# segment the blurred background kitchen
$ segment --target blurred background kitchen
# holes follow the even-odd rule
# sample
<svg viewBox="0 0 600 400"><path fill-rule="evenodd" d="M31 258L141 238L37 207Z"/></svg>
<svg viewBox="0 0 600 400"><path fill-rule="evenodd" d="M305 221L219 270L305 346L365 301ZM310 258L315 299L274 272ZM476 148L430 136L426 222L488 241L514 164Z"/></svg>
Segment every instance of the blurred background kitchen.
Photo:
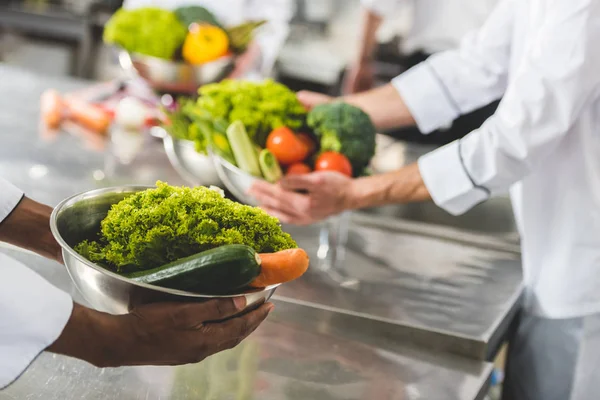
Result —
<svg viewBox="0 0 600 400"><path fill-rule="evenodd" d="M0 25L2 29L0 57L4 62L52 75L64 75L98 79L114 78L122 73L113 52L102 43L102 30L107 20L122 5L122 1L114 0L3 0L1 7ZM357 43L360 19L360 0L298 0L290 11L293 15L290 35L277 59L277 73L279 77L304 87L309 87L333 93L339 90L344 70L358 50ZM401 8L397 12L397 18L390 18L390 22L381 31L379 35L382 42L397 41L400 34L410 26L409 11ZM386 46L381 57L381 61L398 56L398 46ZM396 69L382 72L382 80L394 76Z"/></svg>
<svg viewBox="0 0 600 400"><path fill-rule="evenodd" d="M400 257L372 263L409 261L395 270L407 267L407 274L425 273L415 284L417 291L432 283L431 298L421 298L421 292L405 291L407 308L414 303L421 319L410 320L411 311L393 309L405 298L401 292L388 296L379 292L387 283L385 274L381 274L379 285L371 288L381 296L373 305L375 320L389 306L402 326L418 322L432 327L431 332L444 328L444 321L459 321L455 333L460 339L472 335L472 342L485 341L485 349L475 356L478 362L496 362L497 370L493 374L486 370L476 396L458 395L447 398L484 398L490 383L496 384L502 372L502 345L521 291L519 266L514 256L518 251L518 238L508 197L498 197L490 200L460 217L452 217L431 204L417 204L385 207L361 213L353 219L361 236L377 238L382 228L390 235L419 237L418 241L395 253L393 245L380 248ZM43 88L64 85L65 90L82 89L96 82L123 82L135 76L125 68L118 50L102 42L104 25L123 3L117 0L1 0L0 5L0 86L8 87L13 75L24 82L32 82L31 91L36 93ZM359 58L362 25L361 2L357 0L298 0L289 2L290 25L284 43L274 56L273 67L267 74L295 90L311 90L333 95L341 95L349 71ZM436 49L415 48L405 41L415 23L415 2L404 1L390 11L377 31L373 65L375 84L387 82L430 52L453 44L442 44ZM381 172L397 169L447 140L443 135L423 137L412 132L389 132L378 138L378 153L373 161L374 171ZM122 179L142 178L149 182L156 179L155 168L171 168L155 139L154 143L144 151L139 142L133 146L142 154L136 166L128 167L129 161L112 163L90 155L89 179L102 185L106 178L128 168L135 169L135 173L123 172ZM485 10L493 2L472 1L473 12L452 14L441 5L438 10L430 10L432 24L470 25L476 16L483 21ZM352 313L364 293L354 292L349 295L336 288L334 304ZM49 170L42 162L30 159L30 154L19 144L23 159L27 159L28 177L46 176ZM460 272L473 258L482 262L481 282L473 284L470 277L478 275L468 269ZM300 285L290 287L283 295L299 299L316 289ZM442 317L434 313L445 307L435 306L439 300L437 289L445 296L456 296ZM483 260L505 261L499 254L506 254L512 266L497 271ZM348 256L356 265L367 262L360 251L369 252L368 241L355 250L359 256ZM450 266L433 273L434 268L446 261L457 265L455 282ZM8 177L22 185L25 173L10 172ZM443 255L431 261L429 250L433 244ZM20 126L13 120L5 119L7 131ZM473 314L472 304L489 305L490 311L483 308ZM61 199L53 194L41 199L53 204ZM465 252L468 246L485 250L482 254ZM37 103L27 109L28 116L38 112ZM11 106L8 88L4 95L4 105ZM319 234L298 232L298 236L310 238ZM494 300L484 301L485 294L498 294ZM175 171L170 170L162 175L177 176ZM457 9L459 2L445 2ZM452 260L451 252L462 255ZM488 257L486 250L498 252ZM357 275L367 276L366 268ZM439 381L441 394L445 383ZM136 156L122 155L121 160ZM46 184L57 188L58 182ZM459 353L470 352L461 347ZM456 291L447 290L455 284Z"/></svg>

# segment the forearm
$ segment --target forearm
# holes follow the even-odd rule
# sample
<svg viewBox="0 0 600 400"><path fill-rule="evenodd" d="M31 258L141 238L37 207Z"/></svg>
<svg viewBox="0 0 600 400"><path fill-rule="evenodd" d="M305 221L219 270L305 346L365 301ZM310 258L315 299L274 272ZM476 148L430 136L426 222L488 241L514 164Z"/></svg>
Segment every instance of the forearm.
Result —
<svg viewBox="0 0 600 400"><path fill-rule="evenodd" d="M431 200L431 196L423 180L417 163L413 163L396 171L358 179L354 180L352 184L349 208L353 209L374 207L392 204L419 202Z"/></svg>
<svg viewBox="0 0 600 400"><path fill-rule="evenodd" d="M385 85L365 92L342 97L343 101L356 106L360 108L370 116L373 122L378 129L388 129L398 127L411 126L415 124L415 121L404 101L396 89L390 84Z"/></svg>
<svg viewBox="0 0 600 400"><path fill-rule="evenodd" d="M359 40L359 49L356 62L358 64L368 63L372 61L375 51L377 43L376 35L382 21L382 18L371 10L364 9L362 15L362 28Z"/></svg>
<svg viewBox="0 0 600 400"><path fill-rule="evenodd" d="M52 208L34 201L24 196L21 201L11 213L0 225L0 241L6 242L32 251L45 257L59 261L61 260L61 251L60 247L52 235L50 228L50 216L52 212Z"/></svg>

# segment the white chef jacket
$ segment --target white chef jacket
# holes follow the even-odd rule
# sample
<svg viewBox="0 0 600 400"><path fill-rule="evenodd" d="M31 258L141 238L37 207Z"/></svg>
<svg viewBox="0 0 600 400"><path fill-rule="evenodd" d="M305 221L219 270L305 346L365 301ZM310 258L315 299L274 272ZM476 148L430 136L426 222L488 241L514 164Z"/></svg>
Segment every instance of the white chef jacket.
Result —
<svg viewBox="0 0 600 400"><path fill-rule="evenodd" d="M72 300L70 296L52 285L30 269L13 259L0 253L0 271L2 272L0 282L0 389L5 387L18 377L41 352L58 338L65 326L72 312ZM0 178L0 222L6 218L21 200L23 193L11 184Z"/></svg>
<svg viewBox="0 0 600 400"><path fill-rule="evenodd" d="M509 189L521 235L524 278L528 291L525 305L531 313L551 318L568 318L600 312L600 49L600 0L501 0L483 27L465 38L459 49L438 54L394 79L393 84L405 101L422 132L430 132L459 116L503 96L496 113L479 128L463 138L424 156L418 161L421 174L436 204L453 214L460 214L489 197Z"/></svg>
<svg viewBox="0 0 600 400"><path fill-rule="evenodd" d="M499 0L361 0L364 7L383 17L393 15L395 10L401 6L407 6L412 15L412 24L401 45L402 53L409 54L418 51L423 51L430 54L454 48L458 46L462 38L469 32L478 28L484 23Z"/></svg>
<svg viewBox="0 0 600 400"><path fill-rule="evenodd" d="M269 21L257 31L256 40L261 50L261 61L256 72L264 77L270 74L279 52L285 41L289 32L289 24L295 9L295 0L124 0L123 8L156 7L167 9L173 9L184 6L195 5L206 7L225 26L233 26L249 20L257 20L264 19Z"/></svg>

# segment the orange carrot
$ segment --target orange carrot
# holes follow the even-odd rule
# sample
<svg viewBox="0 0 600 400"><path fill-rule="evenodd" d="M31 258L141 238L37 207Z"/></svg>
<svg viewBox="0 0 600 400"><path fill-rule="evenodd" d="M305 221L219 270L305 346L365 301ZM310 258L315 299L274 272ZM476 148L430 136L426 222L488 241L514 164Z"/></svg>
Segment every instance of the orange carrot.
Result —
<svg viewBox="0 0 600 400"><path fill-rule="evenodd" d="M266 287L272 285L291 281L298 278L304 274L308 268L309 264L309 258L307 254L303 249L296 248L281 251L274 253L265 253L259 254L261 261L261 272L249 286L257 288Z"/></svg>
<svg viewBox="0 0 600 400"><path fill-rule="evenodd" d="M59 127L62 121L64 104L60 94L56 90L50 89L44 92L41 96L40 103L41 101L41 117L46 127L50 129L55 129Z"/></svg>
<svg viewBox="0 0 600 400"><path fill-rule="evenodd" d="M99 133L105 133L111 122L110 115L100 107L86 102L82 100L71 97L64 100L69 111L69 117L73 120L89 129Z"/></svg>

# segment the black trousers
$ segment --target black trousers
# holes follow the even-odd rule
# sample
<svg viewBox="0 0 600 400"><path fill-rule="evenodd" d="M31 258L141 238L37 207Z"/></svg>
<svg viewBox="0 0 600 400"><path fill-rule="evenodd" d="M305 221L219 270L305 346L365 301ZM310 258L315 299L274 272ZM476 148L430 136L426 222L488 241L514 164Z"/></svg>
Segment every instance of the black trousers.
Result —
<svg viewBox="0 0 600 400"><path fill-rule="evenodd" d="M425 135L419 131L417 127L410 127L397 129L384 132L385 134L400 140L414 143L434 145L443 145L451 142L464 136L475 129L479 128L495 111L498 105L499 101L495 101L483 107L467 114L461 116L455 120L449 129L435 131ZM431 55L421 52L417 52L405 58L402 63L407 69L412 67L427 59Z"/></svg>

